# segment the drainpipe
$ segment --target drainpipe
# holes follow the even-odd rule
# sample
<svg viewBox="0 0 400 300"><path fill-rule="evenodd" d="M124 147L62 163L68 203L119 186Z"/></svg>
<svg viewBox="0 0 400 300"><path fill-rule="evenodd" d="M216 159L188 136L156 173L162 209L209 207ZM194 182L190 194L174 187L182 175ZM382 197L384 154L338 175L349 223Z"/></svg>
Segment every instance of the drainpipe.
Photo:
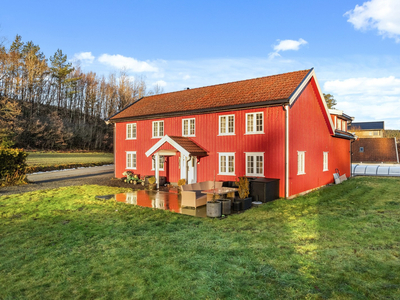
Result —
<svg viewBox="0 0 400 300"><path fill-rule="evenodd" d="M396 151L397 163L399 163L399 156L398 152L397 143L396 137L394 137L395 151Z"/></svg>
<svg viewBox="0 0 400 300"><path fill-rule="evenodd" d="M285 111L285 197L288 198L289 196L289 105L285 105L283 108Z"/></svg>

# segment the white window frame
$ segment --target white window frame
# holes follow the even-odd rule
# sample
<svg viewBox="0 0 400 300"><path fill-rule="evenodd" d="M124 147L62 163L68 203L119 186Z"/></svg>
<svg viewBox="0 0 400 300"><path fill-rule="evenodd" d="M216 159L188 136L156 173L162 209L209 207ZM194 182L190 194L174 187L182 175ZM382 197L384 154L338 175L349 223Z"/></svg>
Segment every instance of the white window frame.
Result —
<svg viewBox="0 0 400 300"><path fill-rule="evenodd" d="M264 177L264 165L265 167L264 158L264 153L266 152L247 152L245 153L246 157L245 162L245 166L246 176ZM249 171L248 173L248 161L249 157L252 157L254 162L253 169L254 172L250 173ZM262 169L261 173L257 173L257 157L258 157L261 156L262 158Z"/></svg>
<svg viewBox="0 0 400 300"><path fill-rule="evenodd" d="M338 130L342 130L341 126L342 128L341 124L342 126L342 120L338 118L337 119L337 128Z"/></svg>
<svg viewBox="0 0 400 300"><path fill-rule="evenodd" d="M218 175L228 175L235 176L235 152L222 152L224 153L219 153L219 171ZM229 170L229 157L230 157L233 156L233 170L231 173ZM225 171L222 170L221 165L222 157L226 158L225 159L226 164L225 167Z"/></svg>
<svg viewBox="0 0 400 300"><path fill-rule="evenodd" d="M164 158L163 156L159 156L159 169L160 171L164 171L164 164L165 166ZM155 170L155 159L152 159L152 170Z"/></svg>
<svg viewBox="0 0 400 300"><path fill-rule="evenodd" d="M231 135L235 135L235 115L231 114L229 115L220 115L219 118L219 135L222 136ZM233 132L229 132L229 118L232 117L233 117ZM222 130L222 118L225 117L225 128L226 132L224 133L220 130Z"/></svg>
<svg viewBox="0 0 400 300"><path fill-rule="evenodd" d="M264 134L264 113L262 112L256 112L252 113L246 113L245 127L246 129L245 134ZM259 114L261 114L262 118L262 127L261 131L257 130L257 122L256 122L258 113ZM248 118L251 114L253 117L253 127L251 131L248 130Z"/></svg>
<svg viewBox="0 0 400 300"><path fill-rule="evenodd" d="M137 152L135 151L127 151L126 154L126 169L132 169L136 170L137 166ZM129 156L132 155L131 160L131 165L129 165Z"/></svg>
<svg viewBox="0 0 400 300"><path fill-rule="evenodd" d="M152 124L152 138L162 138L164 135L164 120L160 120L162 121L153 121ZM157 135L154 135L154 132L155 124L157 124ZM162 127L163 129L161 133L160 131L160 126L161 122L163 126Z"/></svg>
<svg viewBox="0 0 400 300"><path fill-rule="evenodd" d="M329 156L329 152L323 152L323 171L327 171L329 170L328 163Z"/></svg>
<svg viewBox="0 0 400 300"><path fill-rule="evenodd" d="M306 151L297 151L298 153L298 171L297 175L302 175L306 174L305 171L305 155Z"/></svg>
<svg viewBox="0 0 400 300"><path fill-rule="evenodd" d="M347 129L347 122L344 120L342 120L342 131L345 131L346 133Z"/></svg>
<svg viewBox="0 0 400 300"><path fill-rule="evenodd" d="M187 119L182 119L182 136L190 137L194 137L195 135L196 129L196 125L195 118L185 118ZM188 127L187 126L188 131L186 135L185 133L185 121L187 121ZM193 133L191 133L191 124L193 121Z"/></svg>
<svg viewBox="0 0 400 300"><path fill-rule="evenodd" d="M126 125L126 139L129 140L135 140L137 137L137 123L129 123L127 124ZM133 134L134 132L134 136ZM130 134L130 138L129 136Z"/></svg>

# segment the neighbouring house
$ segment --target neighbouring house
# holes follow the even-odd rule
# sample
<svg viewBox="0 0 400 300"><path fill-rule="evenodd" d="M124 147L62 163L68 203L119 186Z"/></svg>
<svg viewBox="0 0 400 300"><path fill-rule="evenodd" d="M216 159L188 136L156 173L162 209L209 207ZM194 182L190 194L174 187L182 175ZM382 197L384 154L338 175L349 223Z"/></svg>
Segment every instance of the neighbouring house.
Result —
<svg viewBox="0 0 400 300"><path fill-rule="evenodd" d="M289 197L333 182L333 173L337 170L350 177L351 147L350 143L354 136L347 131L347 123L352 119L340 111L329 112L315 75L314 69L305 70L247 80L143 97L108 119L114 126L115 177L121 178L124 171L129 170L142 176L154 174L159 181L162 176L169 182L175 182L184 177L188 183L192 183L212 180L223 181L235 181L238 176L276 178L280 180L280 197Z"/></svg>
<svg viewBox="0 0 400 300"><path fill-rule="evenodd" d="M352 122L348 130L352 132L357 136L360 138L382 138L384 135L384 121L378 121L374 122Z"/></svg>
<svg viewBox="0 0 400 300"><path fill-rule="evenodd" d="M356 163L399 163L399 158L398 147L397 143L396 138L360 138L352 143L352 161Z"/></svg>

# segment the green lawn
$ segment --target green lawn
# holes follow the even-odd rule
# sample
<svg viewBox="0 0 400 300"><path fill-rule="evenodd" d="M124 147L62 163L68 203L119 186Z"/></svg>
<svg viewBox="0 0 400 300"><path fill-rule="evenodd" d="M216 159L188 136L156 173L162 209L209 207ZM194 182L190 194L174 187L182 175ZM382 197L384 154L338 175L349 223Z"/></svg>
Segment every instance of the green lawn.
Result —
<svg viewBox="0 0 400 300"><path fill-rule="evenodd" d="M94 186L73 187L0 197L0 299L99 299L337 299L400 299L400 179L358 177L339 185L326 188L292 200L279 200L225 219L203 219L108 201L95 200L93 196L114 193L123 189Z"/></svg>
<svg viewBox="0 0 400 300"><path fill-rule="evenodd" d="M76 167L83 166L91 166L109 164L113 164L114 158L112 153L68 153L46 152L28 152L27 162L28 166L28 172L43 171Z"/></svg>

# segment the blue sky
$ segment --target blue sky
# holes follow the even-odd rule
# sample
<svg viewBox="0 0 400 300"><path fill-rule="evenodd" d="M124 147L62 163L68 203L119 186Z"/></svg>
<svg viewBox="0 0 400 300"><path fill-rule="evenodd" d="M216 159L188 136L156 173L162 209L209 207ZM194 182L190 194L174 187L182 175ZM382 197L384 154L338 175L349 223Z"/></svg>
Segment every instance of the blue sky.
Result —
<svg viewBox="0 0 400 300"><path fill-rule="evenodd" d="M149 88L158 83L166 92L264 76L314 67L323 93L332 93L338 103L337 108L354 117L356 121L384 120L387 129L400 129L400 0L363 0L243 1L155 1L79 1L71 0L62 2L54 1L5 1L0 12L0 37L5 37L7 46L18 33L25 42L32 41L40 46L46 57L50 57L59 47L71 60L79 61L84 71L93 71L100 75L107 75L122 68L133 78L144 77Z"/></svg>

